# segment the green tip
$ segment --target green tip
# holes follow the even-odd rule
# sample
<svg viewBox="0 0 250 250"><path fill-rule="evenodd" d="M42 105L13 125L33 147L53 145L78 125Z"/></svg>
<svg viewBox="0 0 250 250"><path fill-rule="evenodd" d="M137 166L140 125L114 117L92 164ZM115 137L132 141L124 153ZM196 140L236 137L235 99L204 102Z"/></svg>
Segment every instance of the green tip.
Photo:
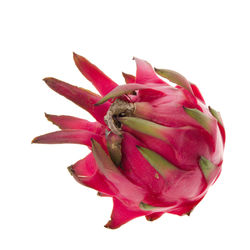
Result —
<svg viewBox="0 0 250 250"><path fill-rule="evenodd" d="M209 110L212 115L216 118L219 123L223 126L222 118L221 117L220 112L219 112L214 109L210 107L212 106L209 106Z"/></svg>
<svg viewBox="0 0 250 250"><path fill-rule="evenodd" d="M110 171L115 172L119 172L118 170L112 161L110 157L106 153L102 147L96 140L92 139L91 138L92 146L92 151L95 159L98 166L101 171L105 176L110 174Z"/></svg>
<svg viewBox="0 0 250 250"><path fill-rule="evenodd" d="M134 90L143 89L149 88L148 86L144 85L137 84L133 83L129 84L123 85L120 85L115 88L105 96L96 103L95 105L99 105L104 103L110 99L114 98L127 94L132 94L136 91Z"/></svg>
<svg viewBox="0 0 250 250"><path fill-rule="evenodd" d="M199 162L199 164L200 166L204 176L208 184L211 180L211 176L213 172L217 167L218 166L215 166L212 162L205 158L206 157L201 156Z"/></svg>
<svg viewBox="0 0 250 250"><path fill-rule="evenodd" d="M70 166L66 168L68 169L68 170L71 175L74 176L75 174L74 170L73 169L73 165Z"/></svg>
<svg viewBox="0 0 250 250"><path fill-rule="evenodd" d="M210 133L211 133L211 123L212 121L210 117L209 117L205 114L204 113L197 109L187 108L188 107L183 107L185 111L188 115L194 119L205 129Z"/></svg>
<svg viewBox="0 0 250 250"><path fill-rule="evenodd" d="M185 215L190 216L193 211L194 208L193 207L190 211L185 214Z"/></svg>
<svg viewBox="0 0 250 250"><path fill-rule="evenodd" d="M159 69L155 68L156 73L174 83L188 90L189 92L193 94L193 92L190 84L188 80L183 76L179 73L175 71L167 69Z"/></svg>
<svg viewBox="0 0 250 250"><path fill-rule="evenodd" d="M96 103L95 105L99 105L104 103L110 99L114 98L127 94L135 94L135 90L146 89L161 89L162 85L152 84L145 84L129 83L131 84L120 85L115 88L105 96Z"/></svg>
<svg viewBox="0 0 250 250"><path fill-rule="evenodd" d="M153 151L143 147L137 146L137 148L139 151L143 156L158 173L164 178L165 178L173 171L179 171L179 169L175 166L160 155Z"/></svg>
<svg viewBox="0 0 250 250"><path fill-rule="evenodd" d="M158 207L152 206L143 202L140 202L139 206L142 210L147 211L156 210L154 209L158 209L161 207Z"/></svg>
<svg viewBox="0 0 250 250"><path fill-rule="evenodd" d="M164 140L163 132L165 129L165 127L163 126L150 121L135 117L118 117L119 121L123 124L134 130L151 136L159 139Z"/></svg>

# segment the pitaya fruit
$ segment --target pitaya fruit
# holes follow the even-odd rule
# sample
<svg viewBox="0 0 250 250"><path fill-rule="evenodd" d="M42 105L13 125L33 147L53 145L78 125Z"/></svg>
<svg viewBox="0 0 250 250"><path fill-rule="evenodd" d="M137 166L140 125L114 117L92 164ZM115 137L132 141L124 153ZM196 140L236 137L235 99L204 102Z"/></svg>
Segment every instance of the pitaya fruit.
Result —
<svg viewBox="0 0 250 250"><path fill-rule="evenodd" d="M52 89L78 105L87 111L95 118L97 122L90 122L86 120L70 116L60 116L45 114L48 119L62 130L43 135L33 139L33 143L55 144L60 143L74 143L86 145L92 152L68 168L73 177L80 183L86 186L97 190L99 195L105 197L113 197L113 209L110 221L104 226L114 229L139 216L145 216L147 220L152 221L158 218L165 213L180 215L189 214L192 210L202 199L210 187L220 175L225 141L225 131L220 114L210 107L208 109L198 88L177 72L163 69L153 69L149 63L134 57L137 67L136 76L122 73L127 84L119 86L85 58L74 53L74 61L80 71L99 91L100 95L53 78L44 78L45 83ZM157 74L178 85L173 86L159 78Z"/></svg>

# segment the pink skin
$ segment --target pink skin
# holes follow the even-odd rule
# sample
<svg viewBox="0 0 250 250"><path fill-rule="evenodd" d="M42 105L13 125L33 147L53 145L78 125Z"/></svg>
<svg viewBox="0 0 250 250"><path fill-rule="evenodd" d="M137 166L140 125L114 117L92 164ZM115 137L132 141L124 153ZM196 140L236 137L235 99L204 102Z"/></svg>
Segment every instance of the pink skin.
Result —
<svg viewBox="0 0 250 250"><path fill-rule="evenodd" d="M82 184L98 191L99 195L103 197L113 197L113 209L110 221L104 226L114 229L139 216L146 216L147 220L152 221L159 218L166 212L179 215L187 214L202 200L208 189L216 180L221 173L222 157L225 141L225 132L223 124L218 122L209 111L201 94L196 85L189 83L190 91L179 86L173 87L158 77L150 64L143 60L134 57L137 67L136 76L123 73L124 81L129 85L119 86L86 59L74 53L74 61L80 71L98 90L101 96L53 78L44 79L47 85L56 92L67 98L87 111L95 118L97 122L90 122L86 120L70 116L45 114L48 120L59 127L61 131L53 132L34 138L33 143L45 143L49 144L62 143L75 143L87 146L93 151L83 159L70 166L69 170L75 179ZM112 99L100 105L95 105L102 97L110 93L121 93L119 98L135 104L135 116L165 126L158 131L163 137L158 138L135 130L123 125L123 133L121 166L115 166L108 154L105 136L105 130L111 131L104 122L104 118L111 104ZM151 150L163 157L168 161L175 165L176 169L167 176L162 176L142 155L136 146L141 146ZM202 125L186 113L183 107L197 109L204 113L208 119L208 131ZM206 179L199 164L201 155L217 166ZM141 207L142 202L154 207L147 209ZM136 91L137 95L130 95L131 91Z"/></svg>

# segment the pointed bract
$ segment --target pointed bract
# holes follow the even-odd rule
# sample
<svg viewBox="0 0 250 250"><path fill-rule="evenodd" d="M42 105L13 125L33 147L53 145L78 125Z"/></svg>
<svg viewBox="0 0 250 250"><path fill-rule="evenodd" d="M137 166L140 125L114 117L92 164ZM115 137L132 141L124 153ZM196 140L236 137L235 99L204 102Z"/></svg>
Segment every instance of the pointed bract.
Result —
<svg viewBox="0 0 250 250"><path fill-rule="evenodd" d="M77 117L61 115L60 116L56 115L53 115L45 113L46 118L61 129L80 129L85 130L98 134L102 132L103 128L103 127L100 123L96 122L90 122L84 119L77 118Z"/></svg>
<svg viewBox="0 0 250 250"><path fill-rule="evenodd" d="M193 94L193 91L190 85L190 84L186 78L177 72L172 70L164 69L157 69L155 68L156 73L174 83L175 83L180 86L186 89L192 94Z"/></svg>
<svg viewBox="0 0 250 250"><path fill-rule="evenodd" d="M210 106L209 105L209 110L210 112L223 127L223 124L221 116L219 112L214 109Z"/></svg>
<svg viewBox="0 0 250 250"><path fill-rule="evenodd" d="M202 157L204 156L200 157L199 164L206 180L209 185L211 183L213 179L218 173L217 171L219 171L219 167L216 166L210 161L204 157Z"/></svg>
<svg viewBox="0 0 250 250"><path fill-rule="evenodd" d="M92 151L94 155L97 164L100 171L116 188L118 193L117 194L118 197L123 198L132 204L137 204L141 198L142 200L146 192L144 190L130 182L118 169L114 164L110 158L105 152L101 146L97 141L93 140L92 141Z"/></svg>
<svg viewBox="0 0 250 250"><path fill-rule="evenodd" d="M153 68L147 61L134 57L133 59L136 61L137 70L136 71L136 83L144 84L149 83L158 83L168 85L167 83L166 83L161 79L157 76Z"/></svg>
<svg viewBox="0 0 250 250"><path fill-rule="evenodd" d="M196 109L189 108L185 107L183 107L185 111L188 115L194 119L205 129L210 133L212 133L212 119L202 112L200 110Z"/></svg>
<svg viewBox="0 0 250 250"><path fill-rule="evenodd" d="M162 177L166 179L167 177L173 173L173 171L180 171L178 168L161 156L153 151L143 147L138 146L137 148L143 156L151 165L153 167L160 173Z"/></svg>
<svg viewBox="0 0 250 250"><path fill-rule="evenodd" d="M101 192L97 192L97 195L101 197L112 197L112 196Z"/></svg>
<svg viewBox="0 0 250 250"><path fill-rule="evenodd" d="M117 87L110 92L96 103L96 105L99 105L104 103L110 99L113 98L121 96L126 94L130 94L134 92L136 90L145 89L160 88L160 87L154 84L141 85L136 83L130 83L132 84L122 85L121 85Z"/></svg>
<svg viewBox="0 0 250 250"><path fill-rule="evenodd" d="M101 95L105 95L108 93L118 85L107 76L98 68L93 64L91 63L85 58L75 53L73 53L73 57L76 65L81 73L92 83L99 92Z"/></svg>
<svg viewBox="0 0 250 250"><path fill-rule="evenodd" d="M95 106L94 104L100 100L101 96L98 95L87 90L74 86L62 81L58 80L54 78L45 78L44 80L47 85L56 92L62 95L90 113L95 119L103 124L105 124L103 118L107 112L109 108L110 104L106 103L106 104L99 107Z"/></svg>
<svg viewBox="0 0 250 250"><path fill-rule="evenodd" d="M118 228L122 225L135 218L141 216L145 215L149 212L145 211L140 210L142 209L137 209L126 206L123 202L115 198L113 198L113 210L111 216L111 220L104 226L107 228L114 229Z"/></svg>
<svg viewBox="0 0 250 250"><path fill-rule="evenodd" d="M149 221L153 221L158 219L165 213L163 212L154 212L150 214L145 216L145 218Z"/></svg>
<svg viewBox="0 0 250 250"><path fill-rule="evenodd" d="M124 76L125 82L128 84L137 82L136 81L136 77L132 75L124 73L125 72L122 72L123 78Z"/></svg>
<svg viewBox="0 0 250 250"><path fill-rule="evenodd" d="M67 129L59 131L53 132L36 137L32 140L32 143L47 144L62 144L66 143L81 144L91 147L91 140L92 138L99 141L101 144L102 140L102 137L92 132L88 131L81 130L75 129Z"/></svg>
<svg viewBox="0 0 250 250"><path fill-rule="evenodd" d="M103 194L102 197L103 195L110 196L115 195L115 190L113 186L100 172L96 164L94 157L92 153L89 153L85 158L80 160L74 164L69 167L68 168L71 174L76 180L78 182L81 184L96 190Z"/></svg>
<svg viewBox="0 0 250 250"><path fill-rule="evenodd" d="M213 109L209 106L209 110L211 114L215 117L218 122L218 124L221 134L223 140L223 144L225 145L225 141L226 137L224 125L222 120L220 112L217 111Z"/></svg>
<svg viewBox="0 0 250 250"><path fill-rule="evenodd" d="M195 128L190 127L192 126L178 127L179 128L163 126L159 124L150 121L135 117L118 117L119 122L126 126L122 129L133 134L135 130L136 131L152 137L157 138L169 144L175 148L178 146L177 140L176 137L181 136L179 135L185 136L186 133L195 131ZM183 138L181 141L184 142Z"/></svg>
<svg viewBox="0 0 250 250"><path fill-rule="evenodd" d="M199 99L201 99L199 100L205 104L205 100L204 99L200 92L200 91L196 85L192 83L190 83L192 89L195 96Z"/></svg>
<svg viewBox="0 0 250 250"><path fill-rule="evenodd" d="M137 146L144 146L141 141L129 133L124 132L123 136L122 145L122 160L121 169L123 174L132 182L137 185L141 187L148 192L152 193L156 196L161 193L165 185L165 181L163 177L156 171L137 149Z"/></svg>
<svg viewBox="0 0 250 250"><path fill-rule="evenodd" d="M123 124L127 126L132 129L148 135L164 140L164 133L165 127L147 120L141 119L142 118L130 117L119 117L118 120Z"/></svg>

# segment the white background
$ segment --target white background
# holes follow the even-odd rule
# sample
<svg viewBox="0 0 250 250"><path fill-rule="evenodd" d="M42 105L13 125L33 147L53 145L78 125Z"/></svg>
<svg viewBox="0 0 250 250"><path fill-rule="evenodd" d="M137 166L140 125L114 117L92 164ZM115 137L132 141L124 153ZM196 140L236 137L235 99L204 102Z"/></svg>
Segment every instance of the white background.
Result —
<svg viewBox="0 0 250 250"><path fill-rule="evenodd" d="M139 1L135 0L117 1L61 1L11 1L1 1L0 8L1 42L0 51L1 138L0 211L0 248L4 250L15 249L157 249L250 249L249 238L250 211L249 198L249 88L250 45L249 28L250 19L248 1L213 0L207 1L168 1ZM77 145L31 145L32 137L58 129L45 119L43 112L71 115L93 120L86 112L49 89L42 81L44 77L53 76L71 83L93 90L91 84L83 78L74 65L72 57L73 51L86 57L98 66L118 83L124 83L120 72L135 73L135 66L132 57L136 56L150 61L154 66L173 69L181 73L198 85L207 103L221 112L226 128L227 138L222 175L190 216L179 217L167 214L155 222L148 222L142 217L134 220L116 230L108 230L102 226L109 220L112 207L111 199L98 197L95 191L77 184L65 168L85 156L88 151L86 147Z"/></svg>

